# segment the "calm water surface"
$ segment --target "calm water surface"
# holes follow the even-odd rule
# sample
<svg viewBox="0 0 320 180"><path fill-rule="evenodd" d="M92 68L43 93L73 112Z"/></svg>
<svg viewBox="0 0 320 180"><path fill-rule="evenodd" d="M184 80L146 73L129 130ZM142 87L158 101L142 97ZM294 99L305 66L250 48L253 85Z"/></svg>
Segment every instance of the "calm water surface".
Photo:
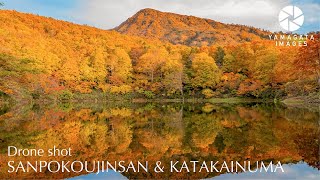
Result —
<svg viewBox="0 0 320 180"><path fill-rule="evenodd" d="M119 105L97 104L74 105L70 104L63 104L55 106L39 106L41 105L4 107L0 111L0 178L40 178L44 179L55 178L94 179L135 179L139 178L158 179L298 179L319 179L319 108L305 108L287 107L271 104L174 104L159 104L155 103L143 104L120 104ZM157 160L166 163L173 161L237 161L241 162L248 161L281 162L285 172L249 173L250 172L229 173L225 171L220 172L172 173L168 171L161 173L154 173L153 171L136 173L130 171L125 173L113 172L95 174L91 173L49 173L48 171L40 173L7 173L8 169L7 164L9 160L20 161L72 161L123 161L128 162L133 161L148 162L153 165ZM40 148L46 150L56 146L60 148L72 148L72 157L7 157L7 146L15 146L21 148Z"/></svg>

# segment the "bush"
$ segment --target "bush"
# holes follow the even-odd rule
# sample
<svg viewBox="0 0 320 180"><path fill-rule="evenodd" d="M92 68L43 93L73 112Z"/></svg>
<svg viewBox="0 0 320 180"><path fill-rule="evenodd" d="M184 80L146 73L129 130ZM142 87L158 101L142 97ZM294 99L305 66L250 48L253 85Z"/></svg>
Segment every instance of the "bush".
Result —
<svg viewBox="0 0 320 180"><path fill-rule="evenodd" d="M143 94L149 99L153 99L155 95L154 94L152 91L144 91Z"/></svg>
<svg viewBox="0 0 320 180"><path fill-rule="evenodd" d="M285 84L285 92L289 97L300 96L307 95L314 92L318 92L318 85L316 81L312 80L297 80L293 82L289 82Z"/></svg>
<svg viewBox="0 0 320 180"><path fill-rule="evenodd" d="M73 93L69 91L65 91L67 90L63 91L63 92L59 94L59 100L64 101L71 100L73 97Z"/></svg>
<svg viewBox="0 0 320 180"><path fill-rule="evenodd" d="M276 97L276 90L271 88L270 86L266 86L261 90L259 91L257 96L258 98L267 99L272 99Z"/></svg>
<svg viewBox="0 0 320 180"><path fill-rule="evenodd" d="M204 89L203 88L202 93L205 97L207 99L212 98L215 94L213 90L209 89Z"/></svg>

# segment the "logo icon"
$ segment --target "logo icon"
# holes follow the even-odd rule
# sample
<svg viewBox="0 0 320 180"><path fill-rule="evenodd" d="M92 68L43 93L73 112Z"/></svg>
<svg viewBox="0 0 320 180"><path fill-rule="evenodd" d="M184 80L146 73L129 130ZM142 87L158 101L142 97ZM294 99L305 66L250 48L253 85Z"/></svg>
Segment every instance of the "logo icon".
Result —
<svg viewBox="0 0 320 180"><path fill-rule="evenodd" d="M296 6L289 5L291 6L287 6L282 9L279 14L279 20L281 27L288 31L295 31L299 29L303 24L304 20L304 16L302 11L301 10L301 9Z"/></svg>

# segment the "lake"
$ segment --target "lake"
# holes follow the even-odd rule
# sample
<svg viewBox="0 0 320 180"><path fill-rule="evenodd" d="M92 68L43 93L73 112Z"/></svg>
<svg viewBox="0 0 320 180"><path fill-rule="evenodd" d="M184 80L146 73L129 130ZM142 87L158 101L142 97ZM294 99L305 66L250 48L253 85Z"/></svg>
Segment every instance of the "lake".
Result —
<svg viewBox="0 0 320 180"><path fill-rule="evenodd" d="M132 103L114 102L102 104L75 104L69 103L53 105L18 105L0 108L0 178L27 178L48 179L52 178L91 179L139 179L143 178L154 179L312 179L320 179L319 148L319 107L289 107L279 104L251 103L225 104L193 103ZM67 161L96 162L101 161L116 162L123 161L123 165L127 167L130 161L136 164L137 162L148 163L150 167L149 171L134 172L132 168L120 173L121 167L117 167L114 171L96 173L90 172L60 172L53 173L46 168L41 172L36 172L30 168L27 172L25 162L29 161L31 165L41 161ZM212 162L225 162L229 165L235 162L244 163L252 162L251 169L256 169L254 162L263 162L268 165L275 165L281 161L283 171L271 172L252 172L240 170L235 173L229 169L218 166L219 172L203 170L199 172L200 164L195 169L194 173L190 162L204 162L209 163ZM71 149L71 155L49 156L51 155L25 157L17 156L7 157L8 146L27 149L42 149L46 152L54 147L61 149ZM180 172L170 172L169 166L171 161L188 162L189 172L185 168ZM164 172L156 173L154 169L156 162L161 162L164 167ZM20 161L24 162L24 172L18 163ZM15 161L9 166L8 161ZM176 169L181 169L181 163ZM100 166L100 171L106 170Z"/></svg>

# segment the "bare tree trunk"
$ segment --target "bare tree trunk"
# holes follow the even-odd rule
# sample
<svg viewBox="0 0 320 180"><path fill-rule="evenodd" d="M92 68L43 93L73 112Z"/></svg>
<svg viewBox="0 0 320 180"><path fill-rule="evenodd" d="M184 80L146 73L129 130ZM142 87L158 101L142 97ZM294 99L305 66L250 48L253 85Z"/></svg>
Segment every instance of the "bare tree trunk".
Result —
<svg viewBox="0 0 320 180"><path fill-rule="evenodd" d="M179 82L181 86L180 87L181 94L182 98L182 102L184 103L184 98L183 85L182 79L182 75L180 72L179 79L180 82Z"/></svg>
<svg viewBox="0 0 320 180"><path fill-rule="evenodd" d="M154 76L154 72L152 70L151 72L151 82L153 83Z"/></svg>

